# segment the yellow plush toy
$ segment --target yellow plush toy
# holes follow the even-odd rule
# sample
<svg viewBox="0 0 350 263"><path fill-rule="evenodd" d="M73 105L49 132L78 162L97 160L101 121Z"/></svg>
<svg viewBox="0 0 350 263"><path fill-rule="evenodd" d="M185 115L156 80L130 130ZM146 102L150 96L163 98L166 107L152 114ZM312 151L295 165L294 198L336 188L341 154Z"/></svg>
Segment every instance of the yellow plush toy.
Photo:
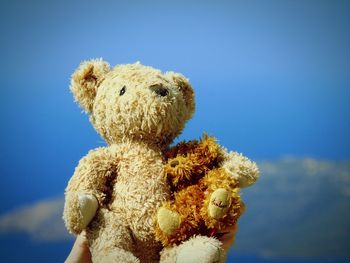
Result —
<svg viewBox="0 0 350 263"><path fill-rule="evenodd" d="M256 164L239 154L233 152L229 153L217 143L214 138L204 135L200 141L183 142L169 150L166 154L167 162L165 166L165 174L172 188L173 198L163 203L162 207L158 210L155 230L157 239L161 241L164 246L178 244L194 235L215 236L217 233L227 229L237 229L237 221L244 209L244 205L240 198L239 191L241 187L245 187L254 183L259 174ZM191 254L191 250L187 253Z"/></svg>
<svg viewBox="0 0 350 263"><path fill-rule="evenodd" d="M189 239L191 232L185 235L173 233L183 233L184 225L203 220L207 229L216 228L220 229L220 222L227 224L231 218L233 225L242 210L242 204L238 195L237 185L254 182L257 176L250 177L255 166L243 157L227 152L216 144L210 137L206 137L199 143L195 142L181 144L175 147L170 147L171 143L182 131L186 122L190 119L194 111L194 95L192 87L186 78L180 74L172 72L165 72L137 63L117 66L111 69L108 63L100 59L83 62L73 74L71 81L71 90L75 99L90 117L90 121L95 129L107 142L107 146L94 149L81 159L68 183L65 194L64 219L67 229L74 234L78 234L85 230L93 262L205 262L223 261L223 253L221 243L213 237L202 235L197 235ZM163 244L175 244L165 247L155 238L161 231L166 233ZM192 201L201 210L189 210ZM207 158L202 158L198 149L202 149ZM190 220L192 211L199 220ZM189 159L190 170L183 169ZM194 229L198 226L193 224L187 229ZM194 189L191 202L191 186ZM177 240L185 240L178 245ZM162 219L155 224L155 219ZM191 154L185 156L185 151Z"/></svg>

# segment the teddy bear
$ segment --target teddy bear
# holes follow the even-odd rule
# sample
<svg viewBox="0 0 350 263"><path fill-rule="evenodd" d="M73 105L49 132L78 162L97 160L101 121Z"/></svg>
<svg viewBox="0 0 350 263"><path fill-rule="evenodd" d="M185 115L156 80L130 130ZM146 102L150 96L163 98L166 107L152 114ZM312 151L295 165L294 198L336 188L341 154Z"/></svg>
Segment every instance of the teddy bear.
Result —
<svg viewBox="0 0 350 263"><path fill-rule="evenodd" d="M192 236L200 234L206 236L220 236L227 228L234 232L237 230L237 221L244 210L244 206L239 193L240 188L249 186L255 183L259 175L259 171L255 163L237 152L232 152L228 153L226 149L222 147L217 143L216 139L205 134L200 141L194 140L187 142L182 142L169 150L165 155L167 161L165 165L165 174L171 186L173 198L163 203L162 207L158 210L155 229L156 233L156 239L161 241L164 246L169 246L180 243Z"/></svg>
<svg viewBox="0 0 350 263"><path fill-rule="evenodd" d="M119 65L112 68L107 62L101 59L95 59L82 62L72 75L70 88L75 100L88 115L91 124L108 145L88 151L87 155L80 160L65 190L65 202L63 216L67 230L76 235L85 231L93 262L124 262L128 263L147 262L223 262L224 254L221 244L216 238L203 235L194 235L177 245L164 247L156 238L154 220L164 204L172 198L172 186L165 175L166 160L171 158L170 152L177 152L178 147L172 150L171 143L182 131L187 121L192 117L195 107L193 89L187 78L178 73L161 71L139 63ZM222 168L230 172L238 168L230 162L222 162Z"/></svg>

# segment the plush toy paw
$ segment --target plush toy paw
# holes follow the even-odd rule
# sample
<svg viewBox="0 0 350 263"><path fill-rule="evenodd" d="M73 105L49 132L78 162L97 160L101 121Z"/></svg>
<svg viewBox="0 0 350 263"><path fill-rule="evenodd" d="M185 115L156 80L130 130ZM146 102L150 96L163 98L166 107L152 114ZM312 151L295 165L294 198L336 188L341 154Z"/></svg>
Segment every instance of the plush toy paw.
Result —
<svg viewBox="0 0 350 263"><path fill-rule="evenodd" d="M237 179L240 188L248 187L252 185L256 182L259 177L260 172L255 162L251 161L246 157L236 152L232 152L228 153L227 151L223 149L223 153L225 161L222 163L222 167L226 169L226 171L230 173L233 177Z"/></svg>
<svg viewBox="0 0 350 263"><path fill-rule="evenodd" d="M71 233L78 234L84 229L85 229L95 215L98 208L98 202L95 196L91 194L85 193L74 193L66 195L66 200L64 209L64 213L63 217L67 228Z"/></svg>
<svg viewBox="0 0 350 263"><path fill-rule="evenodd" d="M81 227L84 229L91 221L95 215L98 207L98 202L95 196L91 194L83 193L78 193L78 197L79 207L81 215Z"/></svg>
<svg viewBox="0 0 350 263"><path fill-rule="evenodd" d="M208 208L208 212L209 216L215 219L219 219L223 217L226 213L230 205L230 198L229 193L226 189L220 188L211 193L210 202Z"/></svg>
<svg viewBox="0 0 350 263"><path fill-rule="evenodd" d="M181 244L181 248L179 248L176 263L194 263L198 262L205 263L221 263L225 262L225 252L222 247L220 241L216 239L203 236L196 236Z"/></svg>
<svg viewBox="0 0 350 263"><path fill-rule="evenodd" d="M165 234L169 235L173 234L175 230L179 228L181 222L179 214L168 209L166 208L162 207L158 210L157 215L157 220L160 228Z"/></svg>

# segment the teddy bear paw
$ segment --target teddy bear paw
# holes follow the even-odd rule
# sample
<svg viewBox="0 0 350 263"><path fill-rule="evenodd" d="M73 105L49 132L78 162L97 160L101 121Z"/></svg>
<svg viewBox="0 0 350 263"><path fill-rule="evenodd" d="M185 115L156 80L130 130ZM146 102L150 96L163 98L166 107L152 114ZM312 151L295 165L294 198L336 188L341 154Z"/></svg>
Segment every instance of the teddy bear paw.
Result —
<svg viewBox="0 0 350 263"><path fill-rule="evenodd" d="M88 225L95 215L98 207L98 202L95 196L91 194L83 193L78 193L78 200L81 217L81 225L82 229L86 228L87 224Z"/></svg>
<svg viewBox="0 0 350 263"><path fill-rule="evenodd" d="M204 263L221 263L225 262L225 251L223 250L221 242L215 238L211 238L203 236L196 236L183 243L179 249L176 262L179 263L195 263L199 262Z"/></svg>
<svg viewBox="0 0 350 263"><path fill-rule="evenodd" d="M216 190L211 194L209 205L208 208L208 212L209 216L215 219L219 219L223 217L226 213L230 205L230 198L229 193L226 189L220 188Z"/></svg>
<svg viewBox="0 0 350 263"><path fill-rule="evenodd" d="M162 207L158 210L157 215L157 220L160 228L165 234L170 235L172 234L179 228L180 224L180 218L179 214L168 209L163 207Z"/></svg>

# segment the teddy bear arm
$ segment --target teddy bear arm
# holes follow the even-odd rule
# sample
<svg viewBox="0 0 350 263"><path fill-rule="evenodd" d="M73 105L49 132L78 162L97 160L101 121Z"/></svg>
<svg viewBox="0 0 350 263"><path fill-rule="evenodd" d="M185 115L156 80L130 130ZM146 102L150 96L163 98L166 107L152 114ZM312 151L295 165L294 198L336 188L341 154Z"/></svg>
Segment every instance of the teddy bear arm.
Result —
<svg viewBox="0 0 350 263"><path fill-rule="evenodd" d="M205 189L205 195L203 205L201 208L201 214L205 224L210 229L215 229L216 231L220 231L235 225L238 219L244 210L244 206L241 200L239 191L238 182L227 170L221 167L210 171L200 181L201 189Z"/></svg>
<svg viewBox="0 0 350 263"><path fill-rule="evenodd" d="M247 187L252 185L256 182L259 177L260 173L256 163L239 153L235 152L226 152L228 151L222 147L222 160L220 166L226 169L231 175L237 179L239 183L239 187L242 188Z"/></svg>
<svg viewBox="0 0 350 263"><path fill-rule="evenodd" d="M78 166L77 166L73 175L69 182L67 187L66 192L80 192L91 193L95 195L98 200L101 204L105 203L105 198L109 191L108 186L112 180L114 180L116 176L118 163L118 158L108 148L102 147L90 151L87 155L80 160Z"/></svg>
<svg viewBox="0 0 350 263"><path fill-rule="evenodd" d="M94 216L99 206L104 204L109 200L111 189L107 186L116 178L117 162L117 158L110 152L108 148L98 148L91 151L79 161L74 173L67 186L65 194L64 220L69 231L76 234L80 233L88 224Z"/></svg>

